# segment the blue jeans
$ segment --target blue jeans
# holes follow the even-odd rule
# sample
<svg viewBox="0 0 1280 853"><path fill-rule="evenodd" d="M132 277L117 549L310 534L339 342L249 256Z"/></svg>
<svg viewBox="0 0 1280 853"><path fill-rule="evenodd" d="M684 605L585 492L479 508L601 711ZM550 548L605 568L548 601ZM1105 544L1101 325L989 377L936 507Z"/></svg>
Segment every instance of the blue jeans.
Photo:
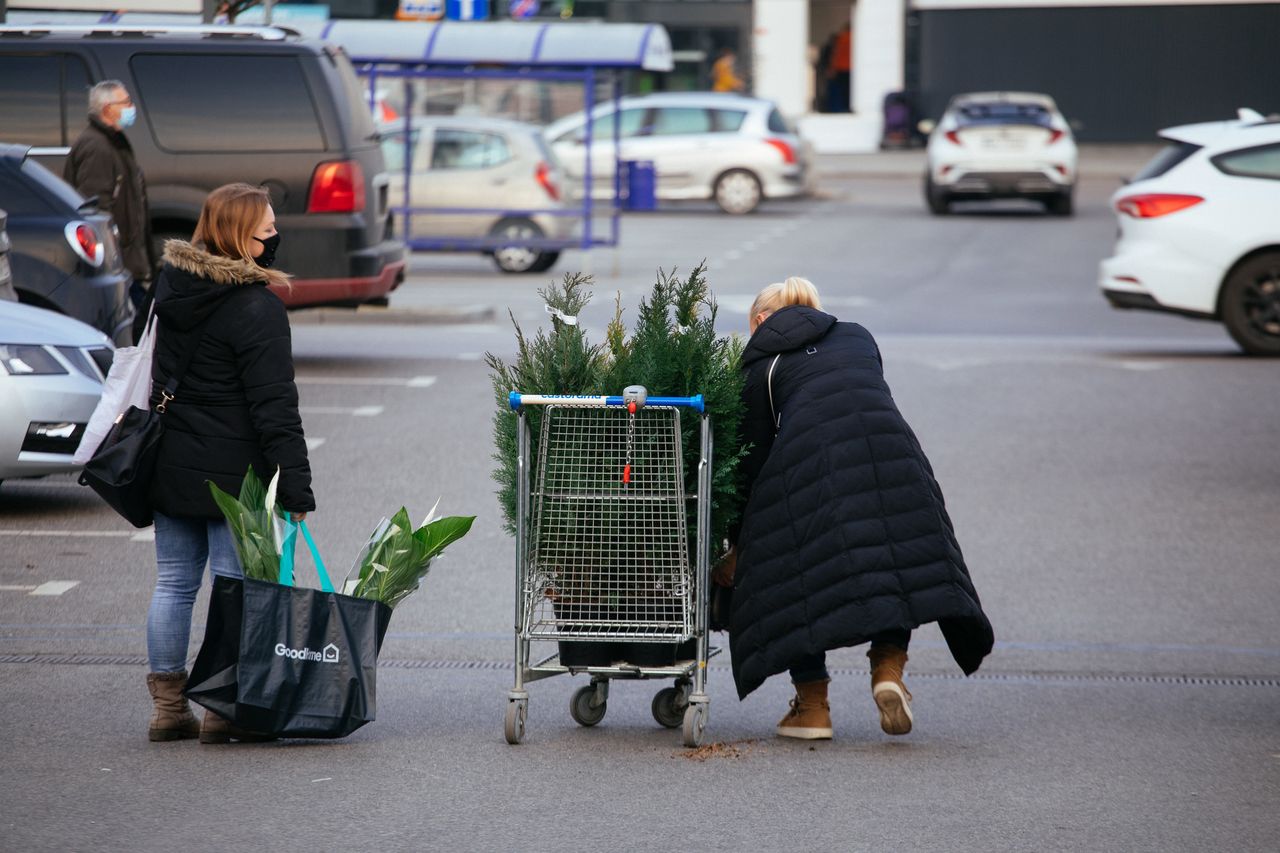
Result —
<svg viewBox="0 0 1280 853"><path fill-rule="evenodd" d="M190 635L193 606L203 580L206 562L216 576L241 577L242 573L228 524L224 521L169 517L155 512L155 538L158 572L147 620L147 644L151 672L177 672L185 669Z"/></svg>
<svg viewBox="0 0 1280 853"><path fill-rule="evenodd" d="M797 684L823 680L829 678L829 674L825 664L825 653L820 653L802 659L789 670L793 683ZM911 630L890 630L878 634L871 638L871 648L888 645L907 651L911 634Z"/></svg>

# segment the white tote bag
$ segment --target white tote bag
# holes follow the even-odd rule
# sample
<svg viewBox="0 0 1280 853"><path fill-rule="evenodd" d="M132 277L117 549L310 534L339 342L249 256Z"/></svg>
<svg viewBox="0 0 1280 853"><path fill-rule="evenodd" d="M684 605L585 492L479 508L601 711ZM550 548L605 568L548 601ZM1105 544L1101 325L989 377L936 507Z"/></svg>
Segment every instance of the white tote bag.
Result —
<svg viewBox="0 0 1280 853"><path fill-rule="evenodd" d="M131 406L144 410L148 409L152 388L152 366L155 338L156 317L152 314L141 339L135 346L119 348L115 351L111 367L104 382L102 396L89 421L83 437L73 457L74 464L83 465L93 456L119 416Z"/></svg>

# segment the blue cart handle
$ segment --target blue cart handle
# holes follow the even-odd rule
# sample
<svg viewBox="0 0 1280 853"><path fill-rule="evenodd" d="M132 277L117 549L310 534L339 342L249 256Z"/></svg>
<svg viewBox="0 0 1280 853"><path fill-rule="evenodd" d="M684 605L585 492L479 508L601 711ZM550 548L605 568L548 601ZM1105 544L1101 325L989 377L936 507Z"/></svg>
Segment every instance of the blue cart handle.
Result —
<svg viewBox="0 0 1280 853"><path fill-rule="evenodd" d="M566 405L588 407L622 407L626 404L623 396L561 395L524 394L512 390L509 394L509 405L513 411L527 405ZM699 394L691 397L662 397L648 396L644 406L688 407L700 413L705 412L704 397Z"/></svg>

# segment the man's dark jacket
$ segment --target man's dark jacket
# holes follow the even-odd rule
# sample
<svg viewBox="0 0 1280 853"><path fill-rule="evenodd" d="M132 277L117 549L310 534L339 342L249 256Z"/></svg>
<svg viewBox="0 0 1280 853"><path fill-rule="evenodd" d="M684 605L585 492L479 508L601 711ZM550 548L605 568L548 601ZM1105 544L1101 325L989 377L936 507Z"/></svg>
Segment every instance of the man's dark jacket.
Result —
<svg viewBox="0 0 1280 853"><path fill-rule="evenodd" d="M151 278L155 267L144 174L137 164L131 145L123 133L105 124L98 117L91 117L88 126L75 141L65 162L63 178L88 200L98 199L99 209L111 214L118 228L123 262L134 278L140 281Z"/></svg>
<svg viewBox="0 0 1280 853"><path fill-rule="evenodd" d="M993 632L974 589L930 465L914 433L899 412L884 377L878 348L869 331L810 308L795 305L777 311L756 329L744 351L744 440L755 444L743 464L749 492L737 545L738 552L730 630L733 670L740 697L745 697L770 676L789 669L805 656L865 642L878 633L937 621L957 663L967 675L975 671L993 646ZM767 373L779 353L772 380L772 408L781 418L775 439Z"/></svg>
<svg viewBox="0 0 1280 853"><path fill-rule="evenodd" d="M236 496L250 464L266 484L280 467L277 501L286 511L305 512L315 508L292 360L290 328L284 303L265 286L260 269L248 261L209 254L182 240L167 241L163 268L155 288L156 344L153 368L153 404L160 399L160 391L179 366L182 354L196 347L173 400L167 404L152 495L153 508L168 516L219 519L223 517L213 501L206 480ZM205 334L196 344L202 324Z"/></svg>

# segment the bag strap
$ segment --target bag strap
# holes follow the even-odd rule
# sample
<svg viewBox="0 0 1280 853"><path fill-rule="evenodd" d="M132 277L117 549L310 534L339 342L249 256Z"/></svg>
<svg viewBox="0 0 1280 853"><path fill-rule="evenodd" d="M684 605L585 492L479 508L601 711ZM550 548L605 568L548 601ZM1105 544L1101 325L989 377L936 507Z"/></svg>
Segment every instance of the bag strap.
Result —
<svg viewBox="0 0 1280 853"><path fill-rule="evenodd" d="M185 375L199 346L203 339L210 323L226 303L224 299L205 319L201 324L195 340L182 354L177 370L171 374L169 379L161 391L161 400L155 407L155 411L161 414L165 413L167 404L176 398L176 393L178 386ZM149 322L158 322L158 317Z"/></svg>
<svg viewBox="0 0 1280 853"><path fill-rule="evenodd" d="M312 556L322 591L328 593L335 591L322 559L307 526L305 521L295 522L286 517L284 520L285 532L281 547L279 584L290 587L295 586L294 570L295 566L296 534L300 528Z"/></svg>
<svg viewBox="0 0 1280 853"><path fill-rule="evenodd" d="M767 382L771 416L772 416L775 435L776 436L780 428L780 415L776 413L773 396L772 387L772 378L774 370L782 354L778 353L769 368L767 375Z"/></svg>

